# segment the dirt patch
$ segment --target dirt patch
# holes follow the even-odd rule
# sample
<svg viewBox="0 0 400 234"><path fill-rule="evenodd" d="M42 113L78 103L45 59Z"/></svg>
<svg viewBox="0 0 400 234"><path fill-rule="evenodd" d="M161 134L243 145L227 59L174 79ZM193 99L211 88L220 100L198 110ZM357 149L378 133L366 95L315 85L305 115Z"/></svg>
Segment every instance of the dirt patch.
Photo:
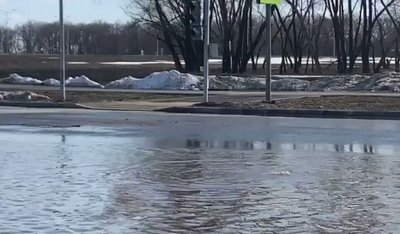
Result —
<svg viewBox="0 0 400 234"><path fill-rule="evenodd" d="M310 109L333 110L369 111L380 111L384 112L395 111L400 111L400 98L396 97L359 96L323 96L321 97L310 97L295 99L289 99L276 101L274 104L258 101L252 102L237 102L205 103L193 105L197 107L218 107L223 108L246 109Z"/></svg>
<svg viewBox="0 0 400 234"><path fill-rule="evenodd" d="M186 101L189 102L197 102L201 100L201 96L180 95L174 94L154 94L142 93L138 93L106 92L97 92L67 91L66 95L68 102L80 103L95 102L133 102L138 101L161 102ZM53 100L60 100L60 91L35 91L36 93L50 97Z"/></svg>

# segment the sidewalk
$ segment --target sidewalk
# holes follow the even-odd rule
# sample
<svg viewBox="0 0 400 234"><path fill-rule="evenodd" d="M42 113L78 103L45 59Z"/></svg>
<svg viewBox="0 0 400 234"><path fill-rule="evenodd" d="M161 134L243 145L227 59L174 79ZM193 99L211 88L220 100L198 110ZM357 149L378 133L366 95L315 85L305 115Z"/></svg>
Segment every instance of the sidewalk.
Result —
<svg viewBox="0 0 400 234"><path fill-rule="evenodd" d="M108 102L90 102L80 103L84 106L90 107L91 109L102 110L128 111L157 111L163 109L171 108L176 107L187 107L191 106L195 104L194 102L180 102L176 101L168 102L141 101L112 101Z"/></svg>
<svg viewBox="0 0 400 234"><path fill-rule="evenodd" d="M206 107L173 107L160 110L161 111L169 113L205 114L228 115L244 115L263 116L286 117L316 118L348 119L371 119L394 120L400 120L400 111L396 112L388 112L366 111L356 111L316 110L294 109L251 109L247 108L239 109L228 108Z"/></svg>
<svg viewBox="0 0 400 234"><path fill-rule="evenodd" d="M1 106L11 106L41 108L78 108L98 110L125 111L160 111L172 113L239 115L273 116L292 117L323 118L345 118L368 119L393 119L400 120L400 97L386 96L358 96L346 95L344 96L328 96L297 98L280 99L272 104L259 101L254 101L258 98L238 98L243 101L235 101L237 97L224 98L221 102L200 103L189 96L153 96L135 97L138 99L100 101L96 98L87 98L85 101L77 103L21 102L0 102Z"/></svg>

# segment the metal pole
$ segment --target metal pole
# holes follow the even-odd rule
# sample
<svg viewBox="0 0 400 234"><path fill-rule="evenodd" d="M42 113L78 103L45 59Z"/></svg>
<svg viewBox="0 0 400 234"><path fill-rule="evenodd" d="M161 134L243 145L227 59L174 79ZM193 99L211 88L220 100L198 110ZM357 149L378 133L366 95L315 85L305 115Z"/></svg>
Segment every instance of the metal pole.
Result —
<svg viewBox="0 0 400 234"><path fill-rule="evenodd" d="M59 0L60 14L59 12L60 20L60 75L61 101L66 101L65 78L66 74L66 64L65 45L65 32L64 19L63 4L63 0Z"/></svg>
<svg viewBox="0 0 400 234"><path fill-rule="evenodd" d="M66 49L66 54L69 55L70 55L70 30L68 26L67 28L67 34Z"/></svg>
<svg viewBox="0 0 400 234"><path fill-rule="evenodd" d="M159 50L159 40L157 37L156 46L157 46L156 51L156 55L159 56L160 55Z"/></svg>
<svg viewBox="0 0 400 234"><path fill-rule="evenodd" d="M210 0L204 0L204 24L205 22L204 29L204 65L203 69L204 79L204 102L208 103L209 99L209 54L210 34L210 24L209 20L210 14Z"/></svg>
<svg viewBox="0 0 400 234"><path fill-rule="evenodd" d="M271 8L272 10L271 5L267 4L266 7L266 102L271 102Z"/></svg>

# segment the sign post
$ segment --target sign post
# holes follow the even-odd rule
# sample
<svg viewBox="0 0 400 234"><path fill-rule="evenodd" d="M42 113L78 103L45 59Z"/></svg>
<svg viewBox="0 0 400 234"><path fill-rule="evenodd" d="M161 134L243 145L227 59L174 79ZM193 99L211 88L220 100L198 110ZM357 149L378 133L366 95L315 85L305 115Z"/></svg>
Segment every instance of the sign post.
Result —
<svg viewBox="0 0 400 234"><path fill-rule="evenodd" d="M270 103L271 101L271 52L271 5L267 3L266 8L266 102Z"/></svg>
<svg viewBox="0 0 400 234"><path fill-rule="evenodd" d="M63 0L59 0L60 16L59 14L60 20L60 82L61 100L62 102L66 101L65 79L66 73L66 60L65 49L66 51L65 44L65 32L64 17L63 4Z"/></svg>
<svg viewBox="0 0 400 234"><path fill-rule="evenodd" d="M210 0L204 0L204 51L204 59L203 66L204 86L203 88L204 92L204 101L205 103L209 102L209 56L210 36L210 24L209 20L210 14Z"/></svg>
<svg viewBox="0 0 400 234"><path fill-rule="evenodd" d="M265 4L266 6L266 20L265 22L266 26L265 30L266 30L266 78L266 102L270 103L272 101L271 98L271 69L272 71L271 64L271 56L272 58L271 51L271 46L272 48L271 41L271 20L272 6L281 4L282 0L258 0L256 1L260 4Z"/></svg>

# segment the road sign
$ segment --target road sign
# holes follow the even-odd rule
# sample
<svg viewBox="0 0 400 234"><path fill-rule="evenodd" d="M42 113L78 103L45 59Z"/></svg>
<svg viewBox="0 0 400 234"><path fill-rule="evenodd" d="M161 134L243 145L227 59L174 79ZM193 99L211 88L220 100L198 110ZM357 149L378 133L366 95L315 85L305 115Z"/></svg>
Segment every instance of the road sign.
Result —
<svg viewBox="0 0 400 234"><path fill-rule="evenodd" d="M279 5L284 1L282 0L257 0L257 3L261 4L270 5Z"/></svg>

